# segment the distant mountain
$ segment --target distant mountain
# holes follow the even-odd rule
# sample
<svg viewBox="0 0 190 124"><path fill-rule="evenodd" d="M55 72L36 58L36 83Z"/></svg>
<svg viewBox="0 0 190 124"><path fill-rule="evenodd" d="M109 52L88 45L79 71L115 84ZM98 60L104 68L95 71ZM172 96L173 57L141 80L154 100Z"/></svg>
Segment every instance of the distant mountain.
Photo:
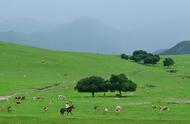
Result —
<svg viewBox="0 0 190 124"><path fill-rule="evenodd" d="M47 24L43 22L37 21L32 19L26 18L20 18L16 19L11 19L4 21L0 22L0 30L1 32L8 31L12 31L22 33L30 33L39 32L43 32L51 30L52 27L53 29L53 26L49 24Z"/></svg>
<svg viewBox="0 0 190 124"><path fill-rule="evenodd" d="M169 55L185 54L190 54L190 41L183 41L177 44L173 47L169 49L162 53L162 54Z"/></svg>
<svg viewBox="0 0 190 124"><path fill-rule="evenodd" d="M168 50L166 49L161 49L154 51L153 54L161 54L165 52L166 51Z"/></svg>
<svg viewBox="0 0 190 124"><path fill-rule="evenodd" d="M47 32L43 32L39 33L40 32L32 33L28 34L20 33L13 31L0 32L0 40L10 41L10 42L26 44L45 48L61 50L74 51L94 52L97 53L121 53L122 50L126 50L127 49L125 45L126 39L128 39L127 33L110 27L105 24L94 19L85 17L86 18L81 18L74 21L73 22L58 26L52 30Z"/></svg>

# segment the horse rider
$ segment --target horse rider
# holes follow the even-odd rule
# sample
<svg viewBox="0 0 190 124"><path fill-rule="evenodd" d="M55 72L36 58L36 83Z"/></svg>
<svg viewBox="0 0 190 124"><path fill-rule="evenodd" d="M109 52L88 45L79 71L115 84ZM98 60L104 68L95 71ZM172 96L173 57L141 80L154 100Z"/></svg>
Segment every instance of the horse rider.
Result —
<svg viewBox="0 0 190 124"><path fill-rule="evenodd" d="M69 103L67 102L65 105L66 110L70 107Z"/></svg>

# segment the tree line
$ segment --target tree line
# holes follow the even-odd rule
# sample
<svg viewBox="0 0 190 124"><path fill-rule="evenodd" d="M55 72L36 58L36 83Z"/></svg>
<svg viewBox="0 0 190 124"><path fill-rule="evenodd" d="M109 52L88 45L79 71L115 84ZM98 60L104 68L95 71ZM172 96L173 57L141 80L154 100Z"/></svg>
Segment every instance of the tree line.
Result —
<svg viewBox="0 0 190 124"><path fill-rule="evenodd" d="M122 55L121 53L121 58L124 59L128 60L129 59L134 61L138 63L149 64L158 64L156 63L160 61L160 56L159 55L155 55L151 53L149 53L143 50L137 50L133 52L132 56L127 55L123 53Z"/></svg>
<svg viewBox="0 0 190 124"><path fill-rule="evenodd" d="M91 93L94 98L96 92L104 92L104 93L109 91L113 92L117 91L119 92L119 96L122 96L122 92L132 91L136 91L137 85L132 81L127 78L125 74L117 74L119 75L112 74L108 81L103 78L98 76L92 76L84 78L78 81L75 87L73 88L79 92L87 92Z"/></svg>
<svg viewBox="0 0 190 124"><path fill-rule="evenodd" d="M119 56L123 59L127 60L131 60L138 63L149 64L153 64L151 65L156 64L160 61L160 57L159 55L155 55L151 53L149 53L143 50L136 50L136 52L135 50L131 56L130 56L124 53L120 55L122 56ZM175 64L174 60L172 58L168 57L164 59L163 62L163 66L165 66L169 67Z"/></svg>

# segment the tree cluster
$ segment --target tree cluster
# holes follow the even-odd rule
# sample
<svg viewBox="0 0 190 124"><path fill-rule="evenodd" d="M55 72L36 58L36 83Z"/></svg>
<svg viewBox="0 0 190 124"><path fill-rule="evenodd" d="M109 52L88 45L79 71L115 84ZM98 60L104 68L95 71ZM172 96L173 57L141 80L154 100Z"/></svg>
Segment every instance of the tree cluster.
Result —
<svg viewBox="0 0 190 124"><path fill-rule="evenodd" d="M128 60L129 58L129 56L124 53L122 55L121 53L121 58L124 59Z"/></svg>
<svg viewBox="0 0 190 124"><path fill-rule="evenodd" d="M122 92L133 91L135 91L137 87L137 85L126 77L124 74L120 74L118 75L111 75L110 79L109 80L105 80L101 77L97 76L93 76L85 78L82 79L78 81L75 87L75 91L76 90L79 92L87 92L91 93L94 98L96 92L106 92L110 91L113 92L118 91L120 96L122 95Z"/></svg>
<svg viewBox="0 0 190 124"><path fill-rule="evenodd" d="M124 59L129 59L134 61L138 63L149 64L158 64L156 63L160 61L160 56L159 55L155 55L151 53L149 53L143 50L137 50L133 52L132 56L130 56L130 57L125 54L121 54L121 58Z"/></svg>

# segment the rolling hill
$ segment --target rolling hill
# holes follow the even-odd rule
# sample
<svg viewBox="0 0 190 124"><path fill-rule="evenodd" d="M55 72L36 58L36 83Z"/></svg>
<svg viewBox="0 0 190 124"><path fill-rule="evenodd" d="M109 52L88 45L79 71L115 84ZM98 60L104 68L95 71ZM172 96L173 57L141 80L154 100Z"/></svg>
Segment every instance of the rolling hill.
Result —
<svg viewBox="0 0 190 124"><path fill-rule="evenodd" d="M186 54L190 54L190 41L183 41L177 44L173 47L161 53L161 54L170 55Z"/></svg>
<svg viewBox="0 0 190 124"><path fill-rule="evenodd" d="M187 124L190 122L189 101L190 96L188 94L190 93L189 88L190 87L189 80L190 70L189 72L190 63L188 63L190 55L169 56L175 60L176 64L172 69L176 69L178 73L169 73L166 68L163 68L162 63L152 66L146 66L122 59L118 56L114 55L108 55L72 52L60 51L55 51L44 49L27 46L12 44L5 42L0 42L0 92L1 96L20 94L26 96L26 99L19 105L15 104L15 98L5 101L0 100L0 105L5 108L0 113L0 123L14 124L15 122L20 123L38 124L45 123L71 123L75 124L80 123L92 123L94 124L101 123L105 124L116 123L143 124L161 124L176 124L180 123ZM137 83L138 87L136 92L123 93L124 97L119 98L115 96L117 92L110 92L106 93L106 97L102 97L103 93L97 93L95 98L92 98L90 93L78 93L73 88L78 80L85 77L93 75L101 76L108 80L111 74L118 74L123 73L127 75L127 77ZM72 116L70 115L61 117L59 111L60 107L63 107L66 102L71 100L76 107ZM164 113L160 113L159 110L152 110L151 105L168 106L171 110ZM121 105L123 109L120 114L116 114L114 110L116 105ZM12 105L13 109L13 113L7 113L6 108L7 105ZM39 101L32 100L34 96L40 96L44 98L43 100ZM62 101L57 99L57 95L63 94L66 98ZM99 104L101 107L100 111L94 111L93 106ZM50 109L46 112L43 111L43 107L48 105ZM108 107L110 111L108 113L104 113L103 108ZM162 60L167 56L161 56ZM52 100L53 104L48 104Z"/></svg>

